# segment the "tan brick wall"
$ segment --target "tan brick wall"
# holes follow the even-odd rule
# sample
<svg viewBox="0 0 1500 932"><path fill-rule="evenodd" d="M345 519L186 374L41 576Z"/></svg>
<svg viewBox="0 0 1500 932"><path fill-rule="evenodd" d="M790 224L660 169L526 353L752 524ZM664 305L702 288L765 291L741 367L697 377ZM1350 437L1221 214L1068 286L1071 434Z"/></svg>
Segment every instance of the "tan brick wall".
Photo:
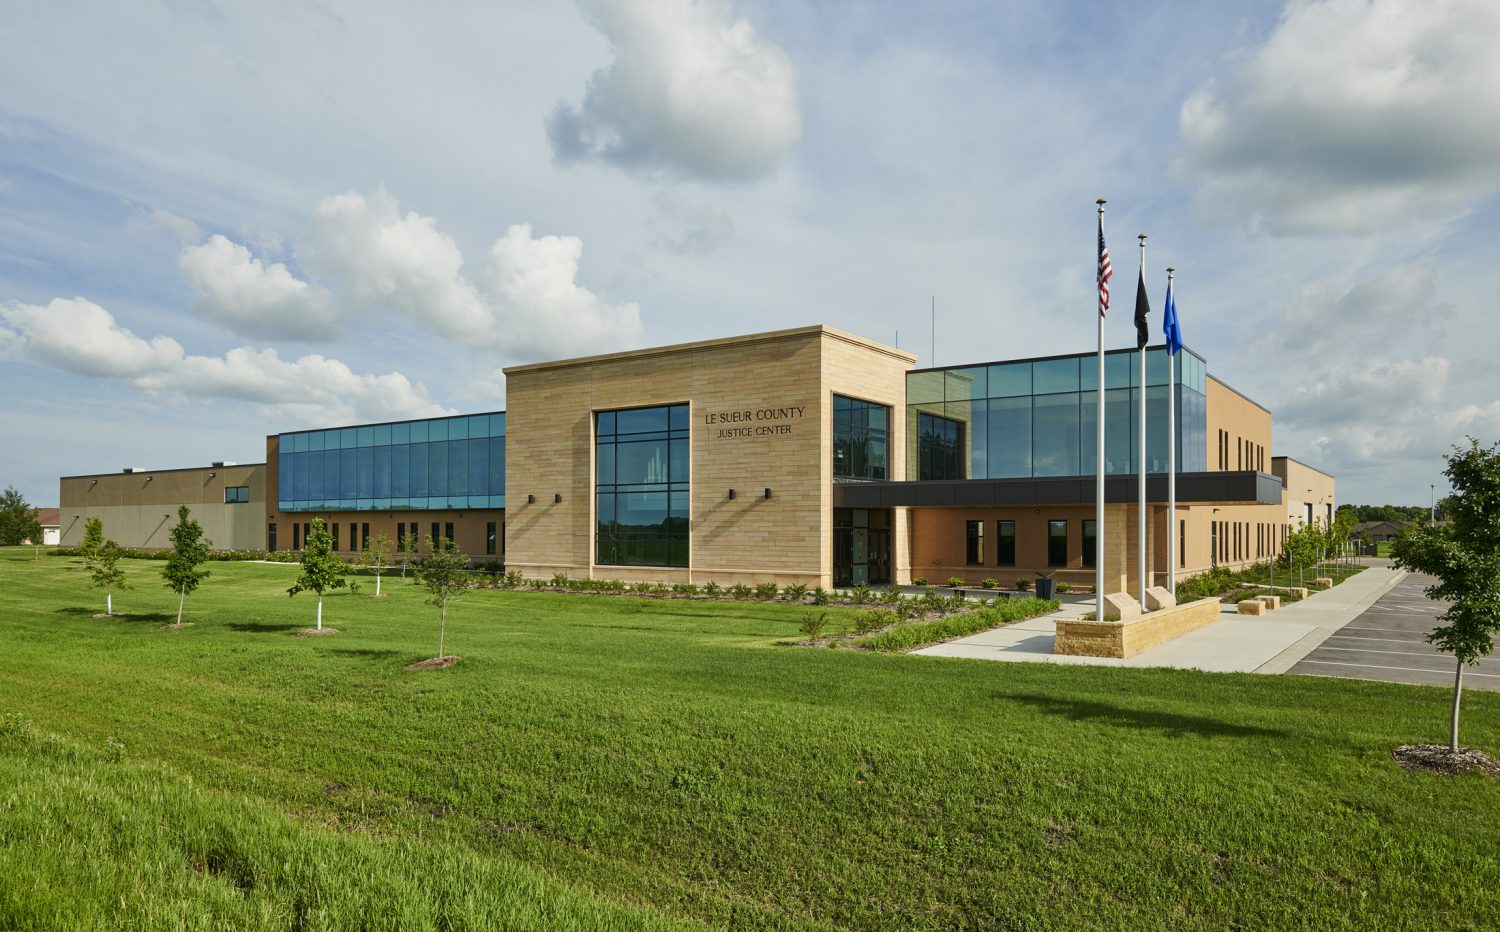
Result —
<svg viewBox="0 0 1500 932"><path fill-rule="evenodd" d="M1283 479L1285 486L1285 518L1293 528L1302 526L1306 519L1307 505L1311 504L1314 518L1319 522L1326 521L1330 513L1337 510L1335 479L1320 471L1287 457L1278 457L1274 464L1274 474Z"/></svg>
<svg viewBox="0 0 1500 932"><path fill-rule="evenodd" d="M59 488L61 539L62 546L76 546L82 539L87 518L100 517L105 536L123 546L141 549L162 549L170 546L169 531L175 525L178 505L187 504L216 550L260 550L266 510L266 472L264 464L103 474L61 478ZM250 502L225 504L224 488L249 485Z"/></svg>
<svg viewBox="0 0 1500 932"><path fill-rule="evenodd" d="M508 369L506 488L509 524L507 565L529 576L568 575L637 580L832 584L831 393L838 392L893 406L892 468L902 468L900 429L895 419L904 400L904 372L914 363L912 356L822 327L809 328ZM690 403L691 500L690 568L596 566L593 561L594 509L593 414L599 410ZM709 415L725 411L751 412L745 423L713 424ZM798 408L796 416L764 419L759 412Z"/></svg>

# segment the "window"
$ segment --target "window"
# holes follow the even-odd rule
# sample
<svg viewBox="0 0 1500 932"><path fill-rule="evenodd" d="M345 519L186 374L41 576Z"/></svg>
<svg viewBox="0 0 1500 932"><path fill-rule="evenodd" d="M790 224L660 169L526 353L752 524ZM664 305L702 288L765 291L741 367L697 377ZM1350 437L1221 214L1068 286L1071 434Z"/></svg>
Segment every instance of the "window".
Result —
<svg viewBox="0 0 1500 932"><path fill-rule="evenodd" d="M331 549L335 551L339 550L339 523L330 521L329 528L331 535Z"/></svg>
<svg viewBox="0 0 1500 932"><path fill-rule="evenodd" d="M1066 520L1049 520L1047 547L1049 566L1066 566L1068 558L1068 536Z"/></svg>
<svg viewBox="0 0 1500 932"><path fill-rule="evenodd" d="M887 509L858 509L834 508L833 513L834 523L833 554L834 586L849 586L863 584L886 584L891 581L890 562L892 531L892 512Z"/></svg>
<svg viewBox="0 0 1500 932"><path fill-rule="evenodd" d="M1179 530L1178 553L1179 568L1185 568L1186 564L1185 560L1186 542L1186 524L1185 519L1179 521Z"/></svg>
<svg viewBox="0 0 1500 932"><path fill-rule="evenodd" d="M496 536L497 522L488 522L486 525L486 555L495 555L497 547Z"/></svg>
<svg viewBox="0 0 1500 932"><path fill-rule="evenodd" d="M1014 566L1016 561L1016 541L1015 522L1011 520L998 520L997 525L997 566Z"/></svg>
<svg viewBox="0 0 1500 932"><path fill-rule="evenodd" d="M367 523L361 523L361 531L359 551L362 552L368 548L370 532L370 525Z"/></svg>
<svg viewBox="0 0 1500 932"><path fill-rule="evenodd" d="M1097 567L1097 524L1095 519L1084 519L1082 523L1083 550L1082 557L1083 567Z"/></svg>
<svg viewBox="0 0 1500 932"><path fill-rule="evenodd" d="M966 564L980 566L984 565L983 541L983 534L984 522L979 520L967 520L966 525Z"/></svg>
<svg viewBox="0 0 1500 932"><path fill-rule="evenodd" d="M431 522L430 546L434 551L438 550L441 546L440 542L441 538L439 522Z"/></svg>
<svg viewBox="0 0 1500 932"><path fill-rule="evenodd" d="M888 440L890 413L890 407L834 394L833 399L833 476L841 478L888 479Z"/></svg>
<svg viewBox="0 0 1500 932"><path fill-rule="evenodd" d="M955 420L927 413L918 413L918 440L919 480L948 480L965 478L964 462L966 458L962 424Z"/></svg>
<svg viewBox="0 0 1500 932"><path fill-rule="evenodd" d="M267 538L267 550L273 552L277 550L277 524L273 522L268 523Z"/></svg>
<svg viewBox="0 0 1500 932"><path fill-rule="evenodd" d="M237 503L248 503L250 500L250 490L248 486L236 486L224 488L224 501L226 504Z"/></svg>
<svg viewBox="0 0 1500 932"><path fill-rule="evenodd" d="M398 531L395 543L397 552L406 552L405 522L401 522L397 524Z"/></svg>
<svg viewBox="0 0 1500 932"><path fill-rule="evenodd" d="M1219 537L1218 533L1219 523L1215 521L1211 522L1210 547L1211 564L1217 566L1219 562L1219 556L1218 543Z"/></svg>
<svg viewBox="0 0 1500 932"><path fill-rule="evenodd" d="M310 538L310 529L311 527L310 522L302 522L302 536L304 547Z"/></svg>
<svg viewBox="0 0 1500 932"><path fill-rule="evenodd" d="M689 405L677 405L598 412L596 416L596 563L610 565L687 567L689 558Z"/></svg>
<svg viewBox="0 0 1500 932"><path fill-rule="evenodd" d="M301 550L300 524L296 522L292 522L293 534L293 542L292 550Z"/></svg>
<svg viewBox="0 0 1500 932"><path fill-rule="evenodd" d="M351 550L355 549L355 544L357 540L357 524L351 521L348 526L348 536L349 546Z"/></svg>
<svg viewBox="0 0 1500 932"><path fill-rule="evenodd" d="M453 542L455 538L454 535L454 522L446 522L444 526L444 537L449 542Z"/></svg>

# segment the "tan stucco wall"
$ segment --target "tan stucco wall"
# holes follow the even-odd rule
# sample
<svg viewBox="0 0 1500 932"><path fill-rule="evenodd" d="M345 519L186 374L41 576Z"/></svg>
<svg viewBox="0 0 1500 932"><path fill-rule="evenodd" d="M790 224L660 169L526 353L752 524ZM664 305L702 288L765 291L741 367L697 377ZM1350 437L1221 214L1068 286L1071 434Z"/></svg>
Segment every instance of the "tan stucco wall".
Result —
<svg viewBox="0 0 1500 932"><path fill-rule="evenodd" d="M1283 480L1285 487L1285 502L1284 519L1294 528L1300 527L1306 522L1307 506L1311 503L1314 520L1319 523L1326 522L1331 514L1337 511L1335 478L1288 457L1277 457L1273 464L1273 473Z"/></svg>
<svg viewBox="0 0 1500 932"><path fill-rule="evenodd" d="M914 364L914 356L827 328L815 327L507 369L507 565L529 576L568 575L633 580L802 583L828 586L832 578L831 395L836 392L892 406L890 449L892 476L904 469L901 407L904 403L904 372ZM595 566L593 413L599 410L690 403L690 566L686 568ZM711 424L712 415L727 411L752 412L746 423ZM762 422L755 412L800 407L798 415ZM904 519L898 518L897 539L904 535ZM725 434L747 428L749 435Z"/></svg>
<svg viewBox="0 0 1500 932"><path fill-rule="evenodd" d="M1207 380L1206 419L1207 462L1209 471L1242 471L1251 470L1270 473L1272 462L1272 418L1269 412L1210 375ZM1227 433L1227 451L1222 462L1218 445L1221 430Z"/></svg>
<svg viewBox="0 0 1500 932"><path fill-rule="evenodd" d="M144 549L162 549L170 546L169 531L175 525L178 505L187 505L216 550L261 550L266 512L265 464L116 473L62 478L60 482L61 545L74 546L82 540L87 517L101 518L105 536L123 546ZM225 504L224 488L249 485L250 502Z"/></svg>

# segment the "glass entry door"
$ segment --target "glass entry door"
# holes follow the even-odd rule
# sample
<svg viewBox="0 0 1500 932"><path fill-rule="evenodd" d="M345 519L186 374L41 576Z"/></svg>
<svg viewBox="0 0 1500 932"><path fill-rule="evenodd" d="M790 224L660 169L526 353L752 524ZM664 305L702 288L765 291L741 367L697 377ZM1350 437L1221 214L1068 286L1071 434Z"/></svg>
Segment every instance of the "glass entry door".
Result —
<svg viewBox="0 0 1500 932"><path fill-rule="evenodd" d="M888 509L834 509L834 585L841 587L863 585L885 585L891 582L891 536L892 512Z"/></svg>

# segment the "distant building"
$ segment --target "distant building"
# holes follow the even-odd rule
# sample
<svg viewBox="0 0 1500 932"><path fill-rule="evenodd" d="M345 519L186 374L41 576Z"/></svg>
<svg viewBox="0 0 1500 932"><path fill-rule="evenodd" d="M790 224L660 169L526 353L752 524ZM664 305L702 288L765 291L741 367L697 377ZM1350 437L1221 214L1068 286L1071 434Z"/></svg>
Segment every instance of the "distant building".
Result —
<svg viewBox="0 0 1500 932"><path fill-rule="evenodd" d="M1354 525L1353 536L1357 538L1364 538L1376 543L1392 541L1410 526L1410 522L1398 520L1384 520L1378 521L1364 522Z"/></svg>
<svg viewBox="0 0 1500 932"><path fill-rule="evenodd" d="M39 522L42 527L42 546L54 546L58 544L60 539L60 508L37 508L36 510ZM28 540L27 544L34 543Z"/></svg>

